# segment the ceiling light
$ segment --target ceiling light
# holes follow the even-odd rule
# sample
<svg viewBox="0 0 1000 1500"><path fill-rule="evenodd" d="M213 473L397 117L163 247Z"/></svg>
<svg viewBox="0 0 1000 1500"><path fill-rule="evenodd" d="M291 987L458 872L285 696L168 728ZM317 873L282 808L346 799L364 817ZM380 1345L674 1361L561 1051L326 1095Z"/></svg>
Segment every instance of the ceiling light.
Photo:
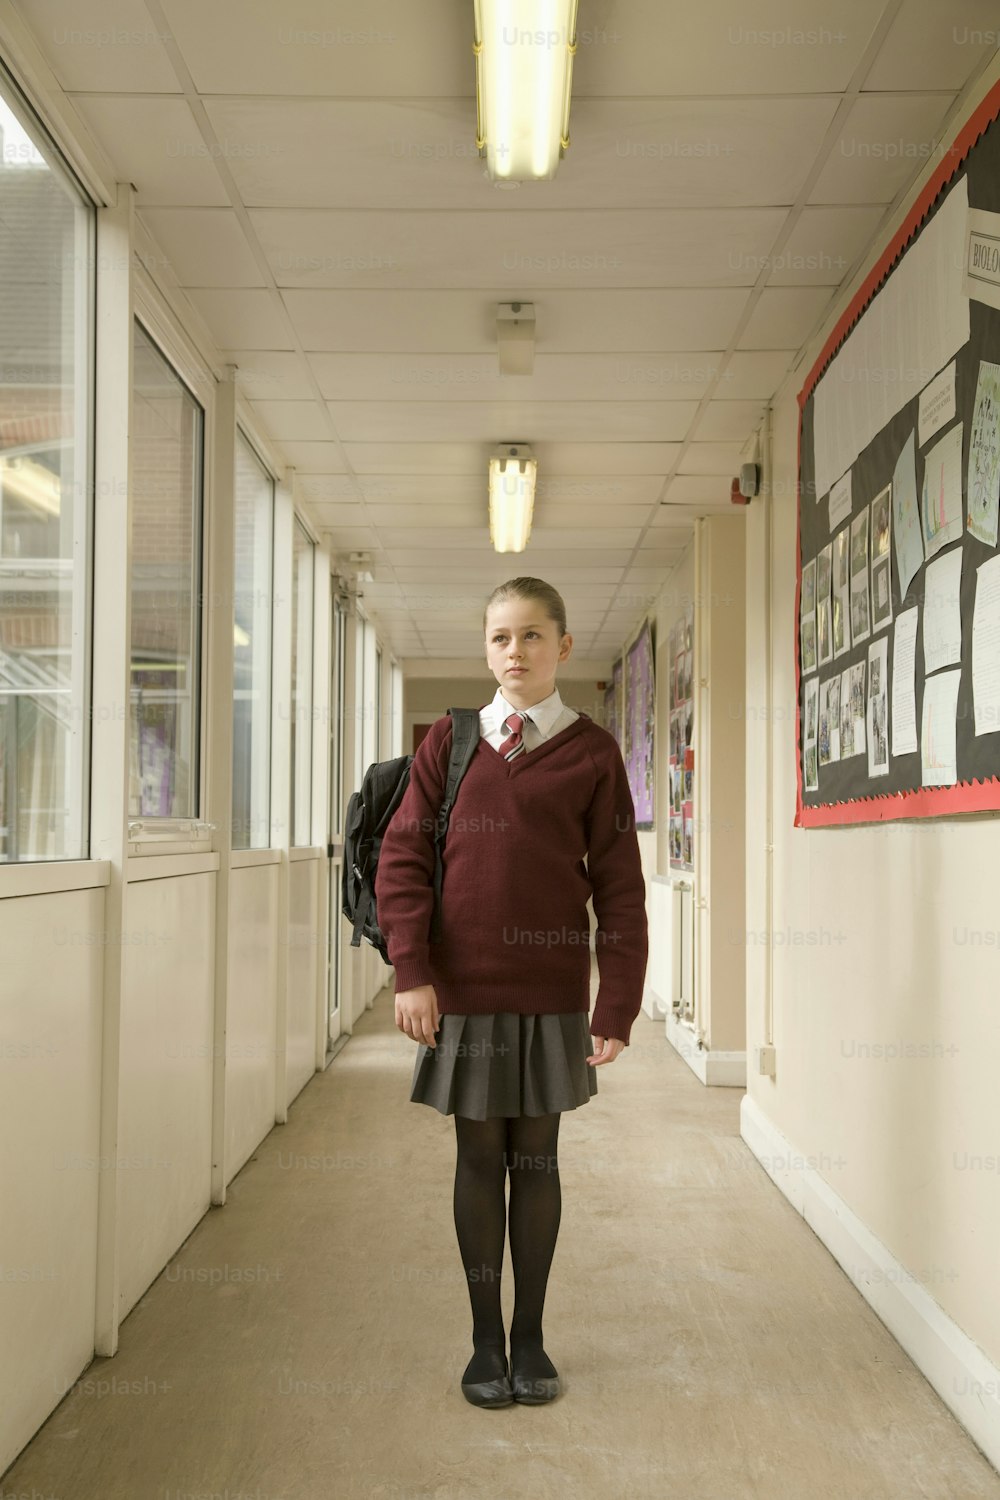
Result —
<svg viewBox="0 0 1000 1500"><path fill-rule="evenodd" d="M573 58L576 51L577 0L474 0L477 83L477 146L486 160L489 176L498 181L552 178L568 144Z"/></svg>
<svg viewBox="0 0 1000 1500"><path fill-rule="evenodd" d="M530 536L537 469L537 461L526 445L507 444L497 449L491 457L489 468L490 533L492 545L497 552L522 552Z"/></svg>

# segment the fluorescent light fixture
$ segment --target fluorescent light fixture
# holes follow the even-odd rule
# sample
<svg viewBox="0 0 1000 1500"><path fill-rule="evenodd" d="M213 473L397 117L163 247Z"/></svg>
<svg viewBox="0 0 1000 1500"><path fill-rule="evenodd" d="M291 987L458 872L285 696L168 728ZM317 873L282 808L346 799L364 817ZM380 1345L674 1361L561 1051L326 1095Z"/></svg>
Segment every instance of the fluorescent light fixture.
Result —
<svg viewBox="0 0 1000 1500"><path fill-rule="evenodd" d="M497 552L522 552L530 536L537 469L537 461L527 446L522 444L507 444L497 449L490 459L489 479L490 532L492 545Z"/></svg>
<svg viewBox="0 0 1000 1500"><path fill-rule="evenodd" d="M499 182L552 178L568 145L573 58L576 51L577 0L474 0L477 79L477 146L486 159L489 175Z"/></svg>

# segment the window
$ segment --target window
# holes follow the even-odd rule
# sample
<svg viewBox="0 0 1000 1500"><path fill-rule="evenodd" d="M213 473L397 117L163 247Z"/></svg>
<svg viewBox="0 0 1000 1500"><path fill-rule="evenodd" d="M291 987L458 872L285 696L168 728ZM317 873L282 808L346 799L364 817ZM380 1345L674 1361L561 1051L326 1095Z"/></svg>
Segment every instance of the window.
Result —
<svg viewBox="0 0 1000 1500"><path fill-rule="evenodd" d="M312 696L313 588L314 545L297 516L294 520L292 597L291 746L290 752L291 780L290 824L292 845L308 845L311 841Z"/></svg>
<svg viewBox="0 0 1000 1500"><path fill-rule="evenodd" d="M204 411L141 325L134 323L132 468L133 514L131 589L131 698L129 811L131 816L191 818L199 816L200 654L201 619L200 596Z"/></svg>
<svg viewBox="0 0 1000 1500"><path fill-rule="evenodd" d="M7 99L0 95L0 383L3 395L0 416L0 862L82 859L88 856L90 540L92 477L93 282L95 266L95 212L63 165L56 151L11 85Z"/></svg>
<svg viewBox="0 0 1000 1500"><path fill-rule="evenodd" d="M268 847L270 837L271 603L273 507L274 482L241 432L237 432L235 471L234 682L232 846L240 849Z"/></svg>
<svg viewBox="0 0 1000 1500"><path fill-rule="evenodd" d="M375 737L375 750L374 757L376 761L388 757L383 757L381 748L383 735L382 716L382 676L383 658L381 646L376 645L375 687L374 727Z"/></svg>

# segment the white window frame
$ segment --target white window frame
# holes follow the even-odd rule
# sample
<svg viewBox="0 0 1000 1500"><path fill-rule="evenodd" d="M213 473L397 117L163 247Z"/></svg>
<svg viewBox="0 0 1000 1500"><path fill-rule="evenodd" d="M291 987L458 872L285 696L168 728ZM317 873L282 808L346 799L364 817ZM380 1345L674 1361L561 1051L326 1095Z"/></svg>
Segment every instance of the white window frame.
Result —
<svg viewBox="0 0 1000 1500"><path fill-rule="evenodd" d="M93 269L85 284L85 294L75 306L75 336L84 336L85 348L74 342L74 409L79 431L86 431L86 466L82 493L86 496L83 525L74 525L74 551L68 560L74 580L82 576L83 589L74 588L72 607L73 628L83 647L73 662L71 703L81 712L68 759L71 774L76 778L74 830L82 852L53 860L0 862L0 870L31 869L37 875L56 867L77 866L90 859L90 820L92 780L91 739L88 729L93 698L92 671L94 636L92 625L94 582L93 566L96 391L96 303L97 213L101 205L34 100L33 92L19 77L7 58L0 57L0 82L5 103L46 162L50 171L78 197L79 205L90 215L87 242Z"/></svg>
<svg viewBox="0 0 1000 1500"><path fill-rule="evenodd" d="M134 298L134 317L203 410L200 559L202 571L198 584L202 600L211 596L209 529L214 496L212 483L215 454L215 381L212 371L151 278L137 253L133 258ZM127 854L130 858L154 855L211 852L217 824L203 817L168 818L148 815L128 818ZM208 683L208 634L203 601L199 608L198 807L206 808L207 788L208 717L205 711Z"/></svg>

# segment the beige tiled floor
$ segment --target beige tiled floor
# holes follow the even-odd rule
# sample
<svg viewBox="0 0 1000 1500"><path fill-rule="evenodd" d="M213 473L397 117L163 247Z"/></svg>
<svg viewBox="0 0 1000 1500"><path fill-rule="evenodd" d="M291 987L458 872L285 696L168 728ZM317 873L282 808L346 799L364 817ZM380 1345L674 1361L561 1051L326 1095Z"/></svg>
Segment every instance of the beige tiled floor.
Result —
<svg viewBox="0 0 1000 1500"><path fill-rule="evenodd" d="M704 1090L664 1041L662 1025L639 1016L628 1052L600 1072L598 1097L562 1120L560 1157L564 1211L546 1308L546 1343L566 1389L550 1406L482 1411L465 1403L457 1382L471 1351L469 1309L452 1223L453 1122L407 1100L414 1048L393 1026L391 992L384 990L330 1070L313 1080L231 1186L227 1206L210 1212L124 1324L117 1358L94 1363L0 1483L0 1492L58 1500L509 1500L583 1500L606 1496L653 1500L1000 1500L998 1476L738 1138L739 1090ZM507 1260L503 1300L509 1314L513 1290Z"/></svg>

